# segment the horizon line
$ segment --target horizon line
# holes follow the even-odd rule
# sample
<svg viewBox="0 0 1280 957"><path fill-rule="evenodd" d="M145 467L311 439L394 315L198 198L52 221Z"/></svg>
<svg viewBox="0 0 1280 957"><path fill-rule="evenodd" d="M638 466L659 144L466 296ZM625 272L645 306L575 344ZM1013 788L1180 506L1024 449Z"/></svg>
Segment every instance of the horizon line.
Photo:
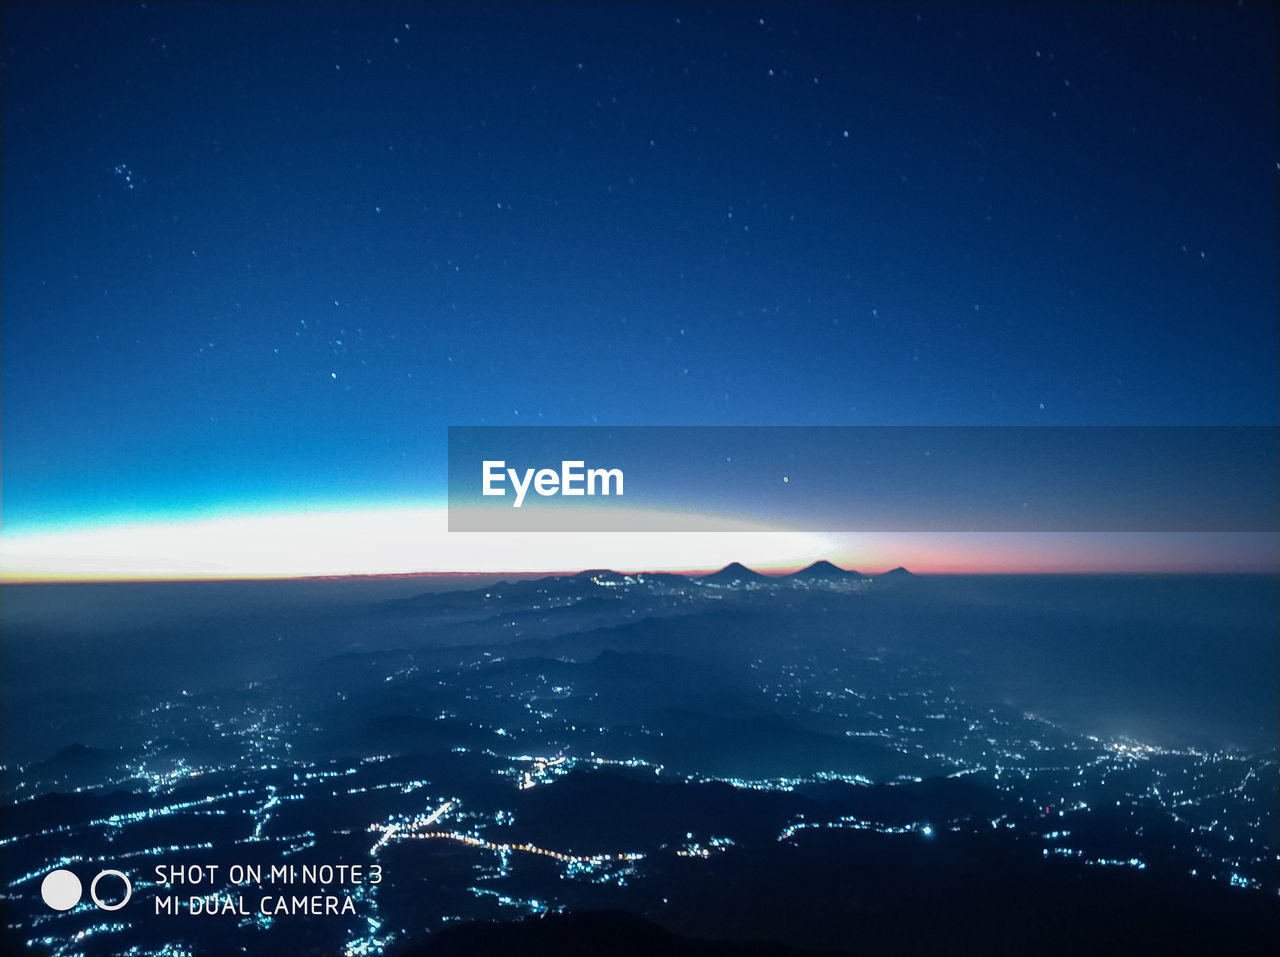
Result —
<svg viewBox="0 0 1280 957"><path fill-rule="evenodd" d="M473 579L500 580L506 577L534 580L575 576L591 572L610 572L624 576L671 575L694 580L711 576L735 564L770 580L787 579L819 562L787 567L784 571L761 570L739 562L732 562L727 565L705 569L672 571L659 568L632 569L604 567L552 570L378 572L321 575L149 575L137 576L106 574L100 575L39 576L18 574L0 575L0 585L125 584L334 582L367 580L430 579ZM1125 577L1280 576L1280 568L1221 569L1109 568L1083 569L1079 568L1018 570L984 568L940 570L917 572L900 565L877 572L848 568L821 559L839 571L876 579L900 570L919 578L970 577L1070 577L1093 576Z"/></svg>

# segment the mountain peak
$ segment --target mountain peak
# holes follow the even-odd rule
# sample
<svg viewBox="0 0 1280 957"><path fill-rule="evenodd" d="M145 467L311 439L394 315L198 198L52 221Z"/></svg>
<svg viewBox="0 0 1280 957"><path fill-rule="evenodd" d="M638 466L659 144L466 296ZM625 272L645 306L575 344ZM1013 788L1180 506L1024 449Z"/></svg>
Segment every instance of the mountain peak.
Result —
<svg viewBox="0 0 1280 957"><path fill-rule="evenodd" d="M818 560L810 565L795 572L790 577L795 579L832 581L860 577L859 573L853 570L846 570L826 560Z"/></svg>
<svg viewBox="0 0 1280 957"><path fill-rule="evenodd" d="M755 571L750 569L738 562L733 562L713 574L705 576L700 580L705 582L720 583L728 583L738 581L748 582L759 581L766 581L767 577Z"/></svg>

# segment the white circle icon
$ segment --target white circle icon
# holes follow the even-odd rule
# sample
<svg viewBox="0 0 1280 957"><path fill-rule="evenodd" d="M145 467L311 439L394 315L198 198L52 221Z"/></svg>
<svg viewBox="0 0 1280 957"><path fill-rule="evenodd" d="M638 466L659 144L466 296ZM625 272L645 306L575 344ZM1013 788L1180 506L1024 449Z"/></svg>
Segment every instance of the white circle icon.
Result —
<svg viewBox="0 0 1280 957"><path fill-rule="evenodd" d="M111 869L100 871L94 878L90 887L90 894L93 901L102 911L114 911L123 908L131 898L132 886L128 877L122 871ZM124 896L117 904L104 904L97 895L96 890L98 883L104 876L117 876L124 882L125 888ZM79 883L77 880L77 892Z"/></svg>
<svg viewBox="0 0 1280 957"><path fill-rule="evenodd" d="M78 904L82 895L81 881L73 872L63 869L58 869L47 874L41 883L41 895L47 906L54 910L63 911L69 910Z"/></svg>

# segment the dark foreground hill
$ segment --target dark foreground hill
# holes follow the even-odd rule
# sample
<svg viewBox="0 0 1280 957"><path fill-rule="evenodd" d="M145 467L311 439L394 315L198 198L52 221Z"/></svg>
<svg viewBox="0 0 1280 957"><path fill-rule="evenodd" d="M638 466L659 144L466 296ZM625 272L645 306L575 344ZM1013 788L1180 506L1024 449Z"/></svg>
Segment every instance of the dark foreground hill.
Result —
<svg viewBox="0 0 1280 957"><path fill-rule="evenodd" d="M474 957L492 954L554 954L563 957L642 957L661 955L665 957L837 957L845 952L800 950L775 942L754 941L748 942L703 940L679 936L639 916L619 911L597 911L527 918L516 922L496 923L477 922L453 926L431 936L425 944L399 952L396 957Z"/></svg>

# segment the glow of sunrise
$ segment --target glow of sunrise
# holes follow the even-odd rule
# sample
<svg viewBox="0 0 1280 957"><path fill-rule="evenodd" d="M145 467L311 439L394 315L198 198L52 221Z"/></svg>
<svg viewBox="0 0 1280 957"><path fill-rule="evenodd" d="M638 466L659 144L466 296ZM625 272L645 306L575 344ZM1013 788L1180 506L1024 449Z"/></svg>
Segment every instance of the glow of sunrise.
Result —
<svg viewBox="0 0 1280 957"><path fill-rule="evenodd" d="M555 572L607 566L620 569L707 570L735 560L764 567L792 566L832 555L833 537L815 533L770 531L766 525L741 523L741 531L695 531L679 533L450 533L444 507L387 507L241 515L31 531L0 537L0 575L7 581L185 578L262 578L456 572Z"/></svg>

